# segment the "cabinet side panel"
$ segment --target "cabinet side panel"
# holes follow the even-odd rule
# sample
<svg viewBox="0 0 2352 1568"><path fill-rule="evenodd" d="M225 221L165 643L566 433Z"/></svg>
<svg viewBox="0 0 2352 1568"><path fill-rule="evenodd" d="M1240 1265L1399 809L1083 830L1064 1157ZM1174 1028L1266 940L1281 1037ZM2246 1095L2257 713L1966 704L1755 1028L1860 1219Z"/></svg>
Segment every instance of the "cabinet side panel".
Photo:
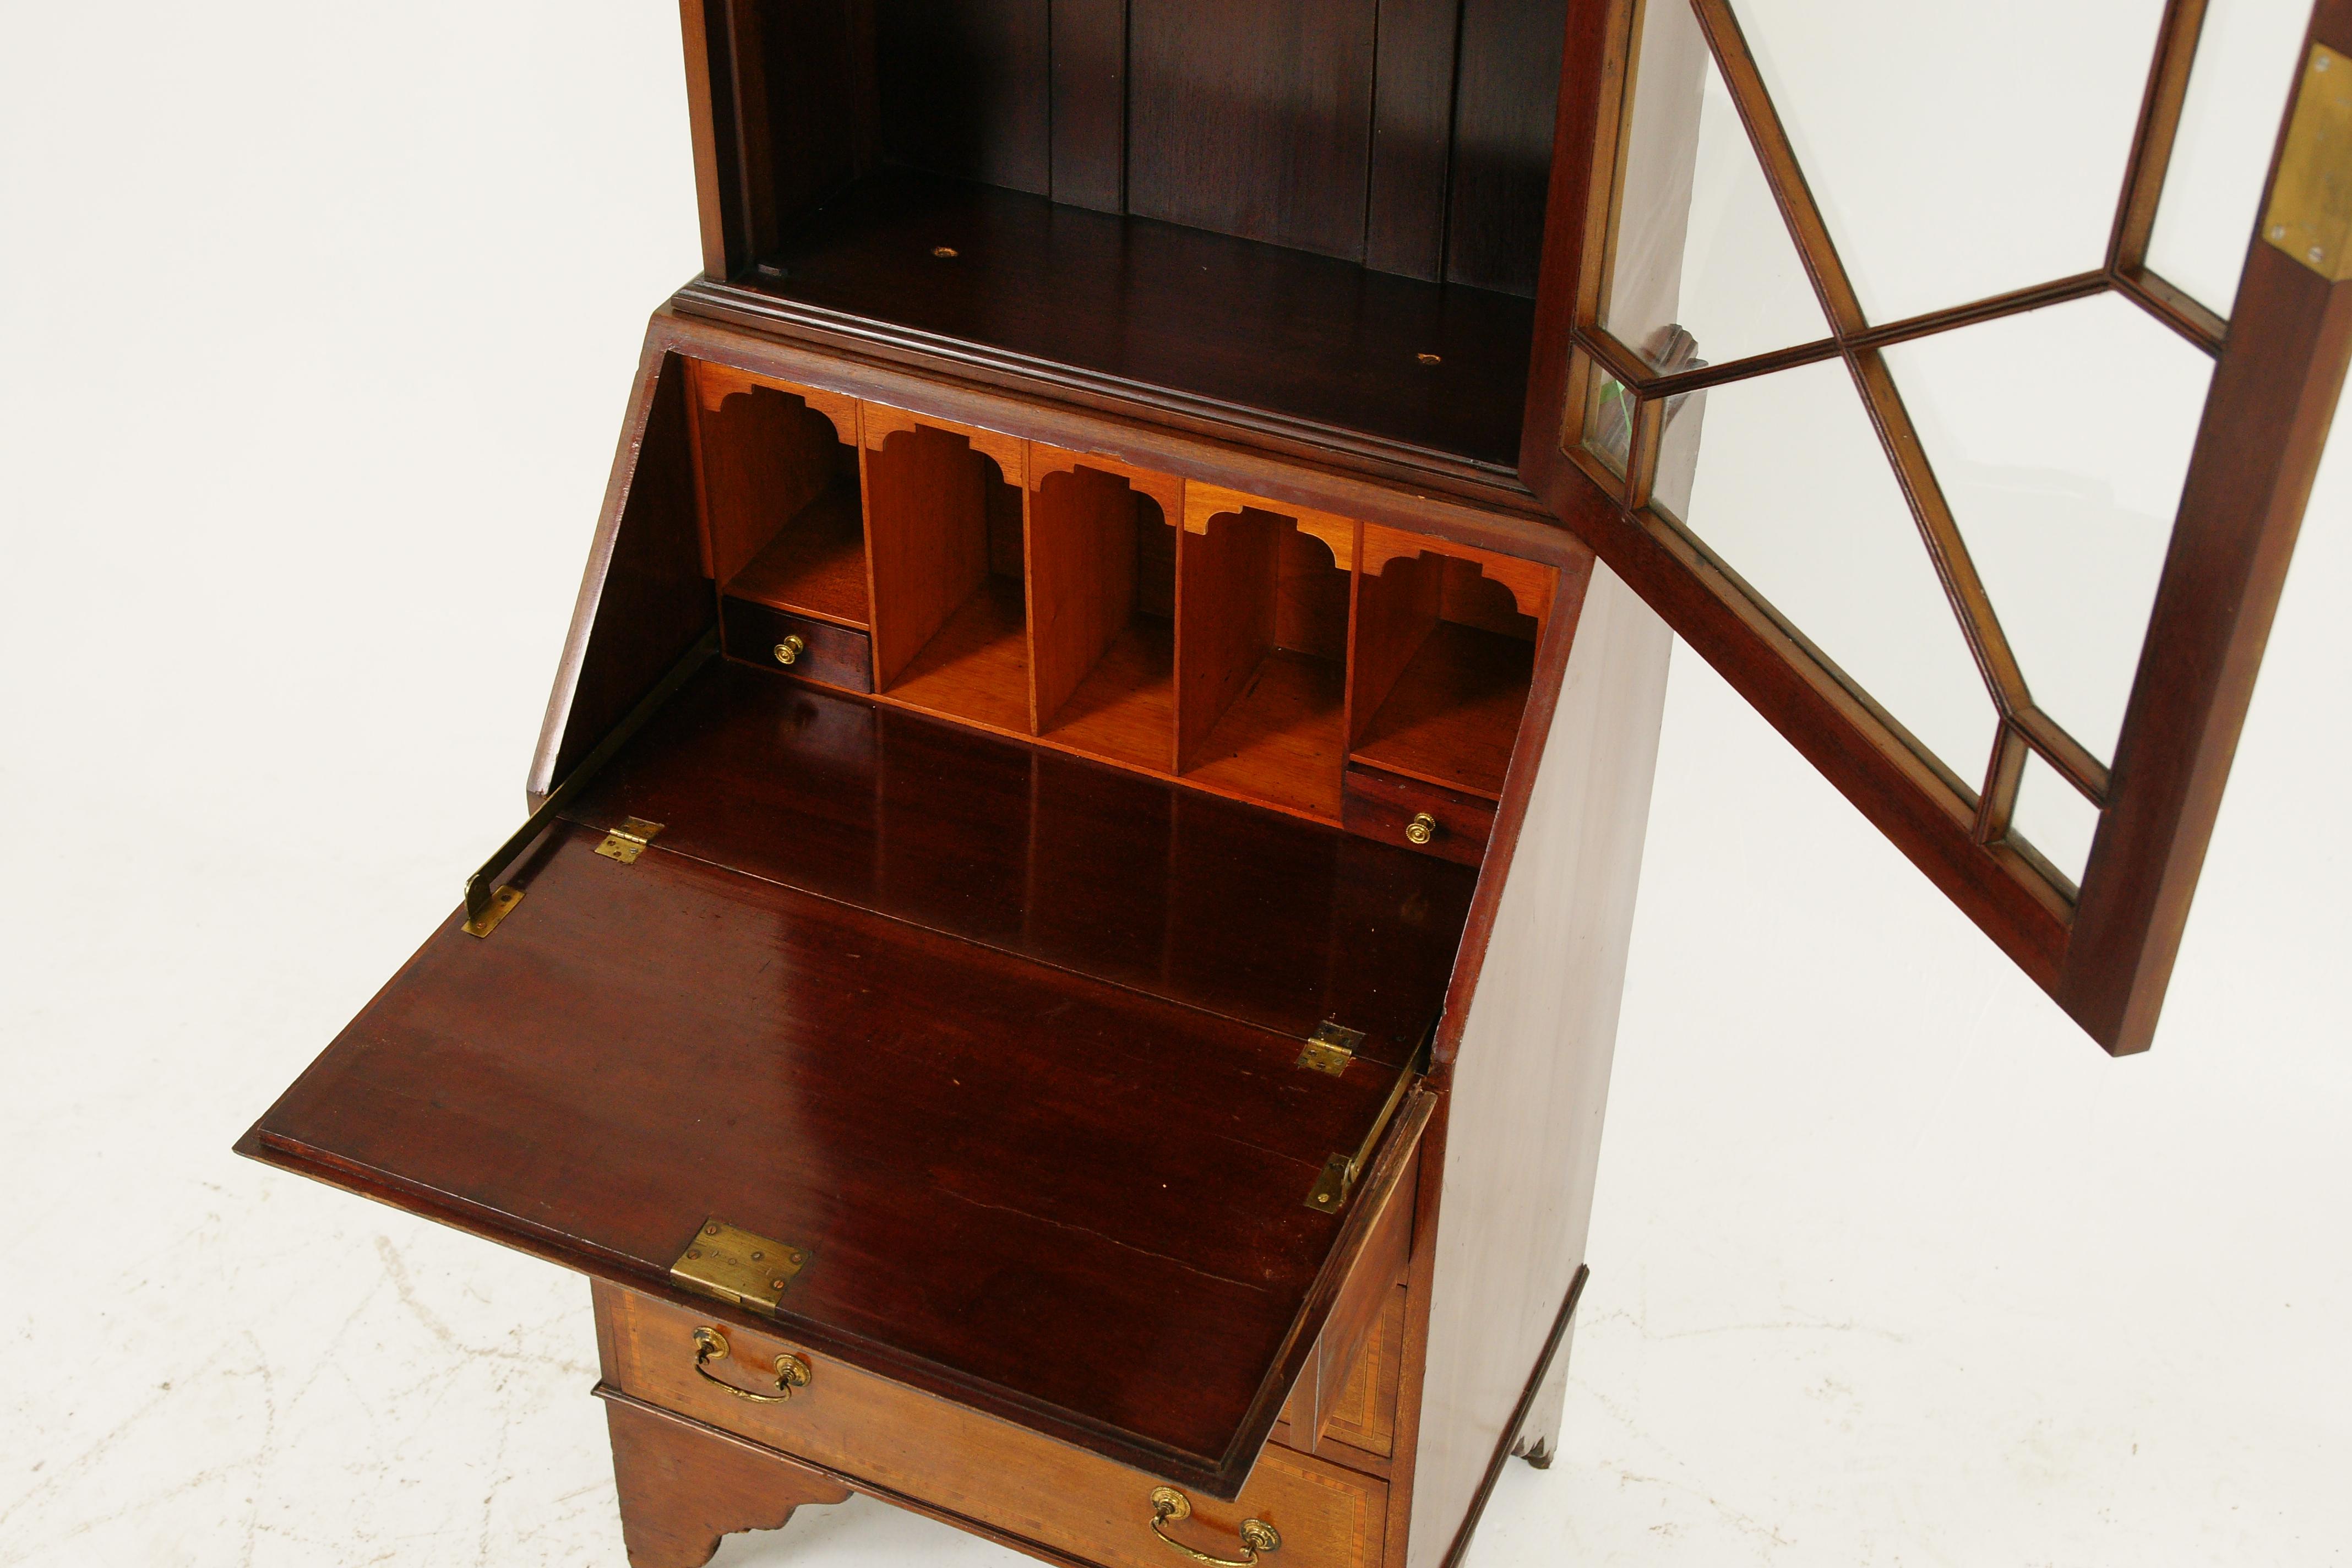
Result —
<svg viewBox="0 0 2352 1568"><path fill-rule="evenodd" d="M1661 620L1606 566L1595 567L1455 1065L1435 1245L1436 1254L1407 1562L1411 1568L1438 1563L1449 1551L1582 1258L1654 773L1671 636Z"/></svg>
<svg viewBox="0 0 2352 1568"><path fill-rule="evenodd" d="M526 787L534 804L647 692L716 619L716 602L703 571L700 531L688 431L689 417L684 362L649 343L639 371L600 523Z"/></svg>

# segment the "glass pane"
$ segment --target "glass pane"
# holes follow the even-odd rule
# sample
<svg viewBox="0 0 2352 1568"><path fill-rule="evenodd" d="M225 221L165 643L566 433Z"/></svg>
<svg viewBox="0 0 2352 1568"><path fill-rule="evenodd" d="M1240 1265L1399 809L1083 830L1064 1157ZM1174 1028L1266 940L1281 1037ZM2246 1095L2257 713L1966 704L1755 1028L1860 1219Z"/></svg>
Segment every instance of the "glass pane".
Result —
<svg viewBox="0 0 2352 1568"><path fill-rule="evenodd" d="M1877 701L1972 789L1990 759L1996 729L1995 710L1845 364L1832 361L1711 388L1685 405L1663 434L1656 505L1669 511L1664 475L1690 470L1688 506L1677 514L1699 540L1841 668L1848 681Z"/></svg>
<svg viewBox="0 0 2352 1568"><path fill-rule="evenodd" d="M1588 393L1582 445L1622 477L1625 472L1629 456L1635 402L1620 382L1596 364L1591 364L1587 372Z"/></svg>
<svg viewBox="0 0 2352 1568"><path fill-rule="evenodd" d="M1887 0L1732 0L1804 170L1870 320L1882 323L2102 267L2163 7L2160 0L1979 0L1964 6L1892 4Z"/></svg>
<svg viewBox="0 0 2352 1568"><path fill-rule="evenodd" d="M2104 760L2113 757L2213 366L2206 355L2117 296L2104 295L1888 347L1886 358L2037 705Z"/></svg>
<svg viewBox="0 0 2352 1568"><path fill-rule="evenodd" d="M2209 0L2148 248L2147 267L2219 314L2227 316L2232 305L2291 85L2300 68L2301 46L2310 16L2309 0Z"/></svg>
<svg viewBox="0 0 2352 1568"><path fill-rule="evenodd" d="M2022 838L2079 888L2098 821L2099 810L2038 755L2029 752L2011 816L2010 837Z"/></svg>
<svg viewBox="0 0 2352 1568"><path fill-rule="evenodd" d="M1603 325L1662 370L1731 361L1828 337L1830 330L1723 79L1685 0L1651 0L1644 7L1624 153L1625 166Z"/></svg>

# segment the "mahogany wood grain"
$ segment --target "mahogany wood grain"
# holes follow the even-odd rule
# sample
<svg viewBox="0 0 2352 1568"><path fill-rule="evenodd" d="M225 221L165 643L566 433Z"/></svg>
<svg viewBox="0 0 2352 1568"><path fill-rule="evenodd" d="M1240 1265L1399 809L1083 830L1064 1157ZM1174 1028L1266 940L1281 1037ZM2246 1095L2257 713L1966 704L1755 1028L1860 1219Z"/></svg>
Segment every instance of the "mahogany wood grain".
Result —
<svg viewBox="0 0 2352 1568"><path fill-rule="evenodd" d="M889 689L896 699L937 713L971 720L1010 733L1034 733L1025 607L1021 579L990 573L935 633Z"/></svg>
<svg viewBox="0 0 2352 1568"><path fill-rule="evenodd" d="M1051 34L1048 0L875 0L879 110L884 153L889 162L1043 195L1051 188Z"/></svg>
<svg viewBox="0 0 2352 1568"><path fill-rule="evenodd" d="M916 371L879 343L848 342L830 331L795 327L788 337L771 316L747 317L733 304L735 291L692 284L653 316L647 340L667 349L911 411L919 417L979 426L1088 456L1257 496L1276 510L1304 506L1549 563L1583 556L1589 548L1541 507L1511 469L1465 466L1438 453L1371 448L1332 432L1284 434L1261 417L1227 410L1208 420L1201 410L1158 403L1146 413L1131 400L1063 379L1045 386L1033 374L967 361Z"/></svg>
<svg viewBox="0 0 2352 1568"><path fill-rule="evenodd" d="M730 595L721 600L722 647L731 658L848 691L866 693L872 689L871 640L860 631ZM774 653L787 637L799 637L803 645L793 663L786 668Z"/></svg>
<svg viewBox="0 0 2352 1568"><path fill-rule="evenodd" d="M1172 525L1160 505L1120 477L1080 464L1033 475L1027 552L1030 653L1038 733L1060 727L1069 700L1090 676L1101 674L1083 716L1118 715L1091 731L1123 744L1113 753L1157 769L1173 769L1173 628L1163 622L1160 635L1133 630L1143 613L1144 562L1173 557ZM1157 732L1135 732L1135 722L1156 716L1163 722ZM1121 644L1121 659L1106 659L1115 642Z"/></svg>
<svg viewBox="0 0 2352 1568"><path fill-rule="evenodd" d="M1563 38L1568 30L1566 0L1464 0L1460 14L1446 275L1448 282L1533 296L1541 274L1546 192L1553 158L1556 104L1567 91L1591 92L1587 82L1563 85Z"/></svg>
<svg viewBox="0 0 2352 1568"><path fill-rule="evenodd" d="M752 1365L790 1351L810 1360L811 1383L785 1405L763 1406L736 1400L705 1384L693 1372L693 1329L715 1321L709 1314L601 1284L595 1300L615 1353L605 1368L606 1383L623 1394L790 1456L859 1491L920 1500L935 1517L1103 1568L1160 1568L1179 1560L1150 1531L1150 1490L1168 1478L1100 1458L826 1358L787 1334L727 1329L734 1361ZM1194 1505L1192 1520L1168 1527L1179 1539L1214 1554L1239 1556L1238 1527L1243 1518L1263 1518L1283 1534L1278 1562L1367 1568L1381 1562L1387 1489L1375 1478L1269 1447L1235 1499L1221 1501L1194 1488L1184 1489Z"/></svg>
<svg viewBox="0 0 2352 1568"><path fill-rule="evenodd" d="M690 683L581 798L573 816L601 828L635 816L663 823L666 849L1302 1039L1328 1016L1367 1031L1365 1058L1400 1066L1442 1003L1475 879L1461 868L1130 774L828 694L741 666L718 665Z"/></svg>
<svg viewBox="0 0 2352 1568"><path fill-rule="evenodd" d="M1128 7L1125 0L1053 0L1051 6L1051 193L1056 202L1108 213L1125 211L1128 105Z"/></svg>
<svg viewBox="0 0 2352 1568"><path fill-rule="evenodd" d="M1439 620L1421 643L1370 721L1350 755L1392 773L1492 799L1499 798L1530 689L1534 646L1528 641L1449 620Z"/></svg>
<svg viewBox="0 0 2352 1568"><path fill-rule="evenodd" d="M654 846L627 867L593 853L600 834L567 825L517 878L527 897L487 941L447 922L255 1129L258 1152L433 1214L457 1212L512 1244L653 1289L707 1215L810 1249L780 1321L815 1350L1228 1496L1239 1483L1346 1284L1420 1123L1401 1115L1373 1171L1336 1221L1302 1203L1329 1151L1356 1145L1388 1088L1384 1073L1332 1078L1297 1068L1297 1041L813 897Z"/></svg>
<svg viewBox="0 0 2352 1568"><path fill-rule="evenodd" d="M824 417L832 424L834 438L855 448L860 439L861 425L859 403L855 396L766 376L709 360L693 360L688 363L697 409L703 417L722 411L730 400L764 391L779 394Z"/></svg>
<svg viewBox="0 0 2352 1568"><path fill-rule="evenodd" d="M1017 192L894 169L867 177L793 226L772 258L775 271L740 274L733 286L688 287L680 303L698 301L913 353L935 370L983 362L1007 373L1070 381L1134 406L1163 401L1267 413L1356 437L1504 469L1517 444L1530 310L1528 299L1458 283L1449 287L1367 270L1353 262L1145 218L1089 212Z"/></svg>
<svg viewBox="0 0 2352 1568"><path fill-rule="evenodd" d="M1537 755L1515 848L1501 869L1500 898L1451 1076L1424 1378L1442 1394L1442 1420L1423 1419L1417 1438L1409 1563L1436 1563L1454 1539L1526 1391L1561 1302L1582 1263L1672 639L1663 622L1613 574L1597 569L1585 594L1568 664Z"/></svg>
<svg viewBox="0 0 2352 1568"><path fill-rule="evenodd" d="M1207 521L1196 531L1189 519L1180 542L1177 616L1177 766L1185 770L1204 755L1207 738L1274 645L1277 521L1268 514L1244 512Z"/></svg>
<svg viewBox="0 0 2352 1568"><path fill-rule="evenodd" d="M1390 562L1433 551L1452 562L1449 577L1458 581L1465 569L1507 589L1518 613L1539 623L1530 635L1538 634L1557 587L1558 571L1549 564L1505 552L1449 542L1370 522L1363 531L1360 571L1370 576L1386 572ZM1465 619L1459 610L1449 603L1448 618Z"/></svg>
<svg viewBox="0 0 2352 1568"><path fill-rule="evenodd" d="M1322 1428L1318 1435L1307 1426L1306 1404L1312 1386L1304 1378L1269 1441L1296 1451L1314 1454L1333 1463L1385 1479L1391 1475L1396 1407L1403 1354L1408 1291L1401 1279L1359 1348L1353 1367L1338 1396L1325 1403Z"/></svg>
<svg viewBox="0 0 2352 1568"><path fill-rule="evenodd" d="M1386 558L1378 568L1367 563L1355 575L1349 677L1348 736L1352 748L1435 626L1443 601L1444 575L1442 560L1413 553Z"/></svg>
<svg viewBox="0 0 2352 1568"><path fill-rule="evenodd" d="M1372 268L1434 282L1443 276L1445 207L1453 143L1458 0L1383 0L1378 7L1373 107L1364 238L1364 261Z"/></svg>
<svg viewBox="0 0 2352 1568"><path fill-rule="evenodd" d="M946 623L974 598L990 574L986 461L962 436L930 426L887 428L878 409L866 422L864 485L871 611L878 689L890 688Z"/></svg>
<svg viewBox="0 0 2352 1568"><path fill-rule="evenodd" d="M1130 0L1128 210L1136 216L1357 261L1364 255L1376 5L1370 0Z"/></svg>
<svg viewBox="0 0 2352 1568"><path fill-rule="evenodd" d="M1351 763L1346 771L1343 823L1349 832L1474 867L1481 865L1492 833L1496 807L1494 800L1447 789L1417 778L1401 776ZM1426 846L1412 846L1406 830L1416 816L1430 815L1435 825L1433 836Z"/></svg>
<svg viewBox="0 0 2352 1568"><path fill-rule="evenodd" d="M624 1537L631 1568L698 1568L715 1553L723 1536L742 1530L781 1530L802 1506L846 1502L851 1493L829 1477L767 1452L670 1422L631 1404L612 1402L605 1405Z"/></svg>
<svg viewBox="0 0 2352 1568"><path fill-rule="evenodd" d="M689 431L691 422L686 361L649 342L643 357L526 789L534 800L545 794L621 720L709 627L717 611L702 566Z"/></svg>
<svg viewBox="0 0 2352 1568"><path fill-rule="evenodd" d="M869 625L869 599L863 522L853 455L853 472L828 486L790 519L753 557L724 582L726 595L863 632ZM865 685L871 687L870 663Z"/></svg>
<svg viewBox="0 0 2352 1568"><path fill-rule="evenodd" d="M708 0L710 11L719 16L716 37L706 16L706 0L680 0L689 132L694 168L702 265L706 274L724 279L733 268L729 251L749 248L740 236L730 238L734 208L740 202L734 137L720 133L721 116L731 125L731 96L723 88L714 91L714 78L726 76L724 0Z"/></svg>

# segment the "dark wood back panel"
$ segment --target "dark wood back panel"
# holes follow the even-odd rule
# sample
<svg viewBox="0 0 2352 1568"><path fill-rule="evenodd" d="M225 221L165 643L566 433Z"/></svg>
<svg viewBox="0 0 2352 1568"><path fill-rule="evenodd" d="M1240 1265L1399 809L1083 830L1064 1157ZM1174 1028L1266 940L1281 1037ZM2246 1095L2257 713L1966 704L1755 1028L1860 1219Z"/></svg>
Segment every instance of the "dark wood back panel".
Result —
<svg viewBox="0 0 2352 1568"><path fill-rule="evenodd" d="M1129 0L1129 212L1350 259L1363 258L1365 198L1372 94L1375 5L1370 0Z"/></svg>
<svg viewBox="0 0 2352 1568"><path fill-rule="evenodd" d="M730 218L729 273L741 273L790 238L793 223L882 160L1100 211L1146 216L1360 262L1376 270L1532 296L1538 270L1566 0L705 0L707 39L688 38L710 81L695 109L714 121L705 177Z"/></svg>
<svg viewBox="0 0 2352 1568"><path fill-rule="evenodd" d="M1051 27L1047 0L877 0L877 99L883 154L894 162L1039 195L1052 193Z"/></svg>

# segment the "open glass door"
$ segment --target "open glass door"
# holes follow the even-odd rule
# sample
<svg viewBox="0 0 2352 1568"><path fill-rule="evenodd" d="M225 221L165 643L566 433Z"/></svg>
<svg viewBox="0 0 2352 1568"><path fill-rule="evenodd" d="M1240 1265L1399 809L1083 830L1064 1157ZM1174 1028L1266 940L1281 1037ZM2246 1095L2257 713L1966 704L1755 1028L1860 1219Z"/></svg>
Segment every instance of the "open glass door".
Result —
<svg viewBox="0 0 2352 1568"><path fill-rule="evenodd" d="M1854 0L1574 0L1522 466L1527 482L2105 1047L2123 1054L2148 1045L2352 340L2352 0L2127 0L2084 8L1997 2L1954 11Z"/></svg>

